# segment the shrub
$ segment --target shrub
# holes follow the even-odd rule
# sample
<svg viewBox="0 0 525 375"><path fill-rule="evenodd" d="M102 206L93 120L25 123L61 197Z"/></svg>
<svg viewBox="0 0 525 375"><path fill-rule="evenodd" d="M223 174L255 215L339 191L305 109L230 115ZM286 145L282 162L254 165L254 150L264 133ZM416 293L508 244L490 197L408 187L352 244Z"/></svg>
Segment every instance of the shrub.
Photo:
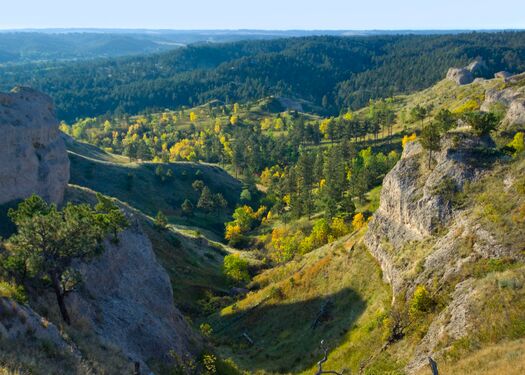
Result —
<svg viewBox="0 0 525 375"><path fill-rule="evenodd" d="M230 254L225 257L223 263L224 273L232 280L236 282L246 282L246 283L250 281L250 276L248 270L248 262L244 259L242 259L239 255L235 254Z"/></svg>
<svg viewBox="0 0 525 375"><path fill-rule="evenodd" d="M4 297L12 299L20 303L28 303L28 298L25 289L21 286L16 285L5 281L0 281L0 297Z"/></svg>
<svg viewBox="0 0 525 375"><path fill-rule="evenodd" d="M159 211L156 216L155 219L155 223L154 221L155 226L159 229L164 229L166 228L168 223L166 215L161 211Z"/></svg>
<svg viewBox="0 0 525 375"><path fill-rule="evenodd" d="M353 219L352 221L352 225L354 229L354 230L358 230L362 228L365 224L364 216L362 213L359 213L355 214Z"/></svg>
<svg viewBox="0 0 525 375"><path fill-rule="evenodd" d="M210 324L206 323L202 323L201 325L200 323L199 329L201 333L203 336L208 338L212 336L213 330Z"/></svg>
<svg viewBox="0 0 525 375"><path fill-rule="evenodd" d="M516 157L525 150L524 138L524 134L523 132L520 132L516 133L513 139L508 145L510 147L514 150L513 155Z"/></svg>
<svg viewBox="0 0 525 375"><path fill-rule="evenodd" d="M478 136L488 135L495 129L499 122L497 117L493 113L489 113L477 111L471 111L473 112L468 112L463 115L463 119L471 126L473 132Z"/></svg>
<svg viewBox="0 0 525 375"><path fill-rule="evenodd" d="M270 299L279 300L285 299L284 298L285 296L281 288L279 287L275 287L275 286L271 288L269 294Z"/></svg>
<svg viewBox="0 0 525 375"><path fill-rule="evenodd" d="M216 363L217 359L214 355L210 354L204 354L202 359L203 365L205 372L205 374L213 374L217 373Z"/></svg>
<svg viewBox="0 0 525 375"><path fill-rule="evenodd" d="M430 311L434 305L434 301L430 293L424 285L419 285L415 290L412 300L410 302L410 315L414 316L420 314L418 313L426 312Z"/></svg>
<svg viewBox="0 0 525 375"><path fill-rule="evenodd" d="M417 137L415 133L412 133L410 136L406 135L404 136L402 140L402 143L403 149L407 143L415 141Z"/></svg>

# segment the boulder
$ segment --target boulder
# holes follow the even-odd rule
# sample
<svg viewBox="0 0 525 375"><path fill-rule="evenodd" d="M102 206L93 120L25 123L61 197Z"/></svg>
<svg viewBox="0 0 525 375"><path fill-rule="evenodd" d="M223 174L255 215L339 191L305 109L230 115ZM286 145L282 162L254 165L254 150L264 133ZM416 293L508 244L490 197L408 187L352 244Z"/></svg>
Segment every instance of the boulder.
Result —
<svg viewBox="0 0 525 375"><path fill-rule="evenodd" d="M494 74L494 78L499 79L504 79L502 80L507 81L508 78L512 76L512 74L506 71L501 71Z"/></svg>
<svg viewBox="0 0 525 375"><path fill-rule="evenodd" d="M469 70L465 68L450 68L447 73L446 77L447 79L452 81L459 85L464 85L469 84L473 82L474 78L470 70Z"/></svg>
<svg viewBox="0 0 525 375"><path fill-rule="evenodd" d="M0 93L0 148L0 204L26 198L35 192L50 202L58 203L62 201L65 189L69 180L69 161L64 143L60 136L59 125L54 113L54 108L51 98L37 91L22 87L17 87L9 93Z"/></svg>
<svg viewBox="0 0 525 375"><path fill-rule="evenodd" d="M510 104L505 117L503 123L507 125L508 128L512 128L523 129L525 125L525 99L521 98L519 99L513 100Z"/></svg>

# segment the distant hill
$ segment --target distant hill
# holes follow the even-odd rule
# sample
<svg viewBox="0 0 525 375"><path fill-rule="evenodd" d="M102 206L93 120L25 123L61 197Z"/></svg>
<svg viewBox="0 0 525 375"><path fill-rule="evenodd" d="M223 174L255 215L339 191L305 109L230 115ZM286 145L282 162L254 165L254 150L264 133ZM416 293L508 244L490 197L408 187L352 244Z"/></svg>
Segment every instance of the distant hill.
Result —
<svg viewBox="0 0 525 375"><path fill-rule="evenodd" d="M302 99L323 107L324 114L334 114L346 107L358 108L366 104L370 98L384 97L419 90L430 86L442 78L450 66L463 66L478 56L482 56L488 65L487 76L504 69L512 72L525 71L525 32L501 32L436 35L393 35L338 37L334 36L319 36L219 44L194 45L155 55L120 58L81 62L35 64L0 68L1 88L9 88L17 84L29 85L44 91L55 99L59 118L70 121L78 117L102 115L108 113L132 113L201 104L213 99L229 102L251 100L271 95ZM103 52L105 47L99 45L98 50Z"/></svg>
<svg viewBox="0 0 525 375"><path fill-rule="evenodd" d="M381 30L364 31L350 30L198 30L159 30L137 29L40 29L0 30L0 64L16 64L41 61L79 60L106 57L124 56L166 51L185 45L197 43L217 43L234 42L244 40L261 40L281 38L316 36L322 35L341 36L403 35L407 34L422 35L463 33L467 31L401 30L397 31Z"/></svg>

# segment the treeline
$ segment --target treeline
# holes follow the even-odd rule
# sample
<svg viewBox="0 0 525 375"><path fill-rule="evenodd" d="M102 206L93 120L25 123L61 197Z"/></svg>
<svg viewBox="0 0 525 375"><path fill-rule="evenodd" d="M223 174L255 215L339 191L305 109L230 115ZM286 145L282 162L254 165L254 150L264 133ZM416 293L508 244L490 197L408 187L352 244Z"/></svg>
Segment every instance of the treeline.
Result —
<svg viewBox="0 0 525 375"><path fill-rule="evenodd" d="M167 53L139 57L110 59L76 63L32 65L2 68L2 89L8 89L16 84L29 85L49 93L55 99L59 118L66 120L109 113L134 113L201 104L215 98L227 103L242 102L270 95L280 95L305 99L318 106L320 113L334 114L344 107L358 108L366 104L370 98L388 97L394 94L423 89L443 78L449 67L464 65L479 55L487 61L489 76L500 69L515 72L525 71L525 32L502 32L423 36L419 35L360 37L313 37L192 46Z"/></svg>

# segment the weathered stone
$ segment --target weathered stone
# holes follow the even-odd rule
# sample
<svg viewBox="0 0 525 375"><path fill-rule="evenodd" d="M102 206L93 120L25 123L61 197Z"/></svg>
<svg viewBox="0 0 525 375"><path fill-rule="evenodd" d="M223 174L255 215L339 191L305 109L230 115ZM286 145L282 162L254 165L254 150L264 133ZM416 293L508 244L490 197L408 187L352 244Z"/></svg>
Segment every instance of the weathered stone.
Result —
<svg viewBox="0 0 525 375"><path fill-rule="evenodd" d="M466 182L471 181L479 175L480 171L472 161L477 159L475 153L477 149L490 146L484 140L461 133L454 133L443 137L441 151L435 154L435 165L429 172L422 163L424 151L418 142L406 143L401 159L385 177L381 194L381 203L370 224L365 239L365 243L381 265L385 281L391 283L395 295L402 289L404 281L402 275L405 270L394 265L395 252L411 241L420 241L432 235L437 230L450 223L453 216L452 205L436 192L445 181L454 185L456 189L461 189Z"/></svg>
<svg viewBox="0 0 525 375"><path fill-rule="evenodd" d="M169 360L168 352L172 350L180 356L190 353L198 346L198 340L180 312L175 308L172 289L169 277L156 258L149 238L143 233L137 220L131 217L132 226L119 234L118 245L106 240L104 254L91 263L80 266L84 282L82 291L69 297L74 313L88 319L97 335L104 340L117 346L132 360L144 363L151 359Z"/></svg>
<svg viewBox="0 0 525 375"><path fill-rule="evenodd" d="M506 71L501 71L494 74L494 78L501 79L503 79L505 82L510 76L511 78L512 74Z"/></svg>
<svg viewBox="0 0 525 375"><path fill-rule="evenodd" d="M519 127L521 130L525 125L525 99L521 98L513 101L510 104L505 117L503 121L509 127Z"/></svg>
<svg viewBox="0 0 525 375"><path fill-rule="evenodd" d="M26 337L29 335L37 339L51 343L61 350L71 352L76 354L76 349L64 340L56 326L39 315L30 308L7 298L0 298L0 337L13 340Z"/></svg>
<svg viewBox="0 0 525 375"><path fill-rule="evenodd" d="M69 179L69 161L63 140L59 135L58 122L55 116L52 100L48 96L28 88L19 87L8 93L0 93L0 168L0 204L19 199L23 199L35 193L52 202L59 203L63 200L64 191Z"/></svg>
<svg viewBox="0 0 525 375"><path fill-rule="evenodd" d="M507 89L500 90L496 89L492 89L486 90L485 95L485 99L481 106L480 110L487 112L491 111L492 107L497 104L507 107L517 98L521 95L512 88L505 88Z"/></svg>
<svg viewBox="0 0 525 375"><path fill-rule="evenodd" d="M486 74L488 70L488 68L484 60L480 57L478 57L467 66L466 69L471 72L474 77L478 77L482 76Z"/></svg>
<svg viewBox="0 0 525 375"><path fill-rule="evenodd" d="M469 84L473 82L474 78L472 74L468 69L464 68L450 68L447 73L446 77L447 79L452 81L459 85L464 85Z"/></svg>

